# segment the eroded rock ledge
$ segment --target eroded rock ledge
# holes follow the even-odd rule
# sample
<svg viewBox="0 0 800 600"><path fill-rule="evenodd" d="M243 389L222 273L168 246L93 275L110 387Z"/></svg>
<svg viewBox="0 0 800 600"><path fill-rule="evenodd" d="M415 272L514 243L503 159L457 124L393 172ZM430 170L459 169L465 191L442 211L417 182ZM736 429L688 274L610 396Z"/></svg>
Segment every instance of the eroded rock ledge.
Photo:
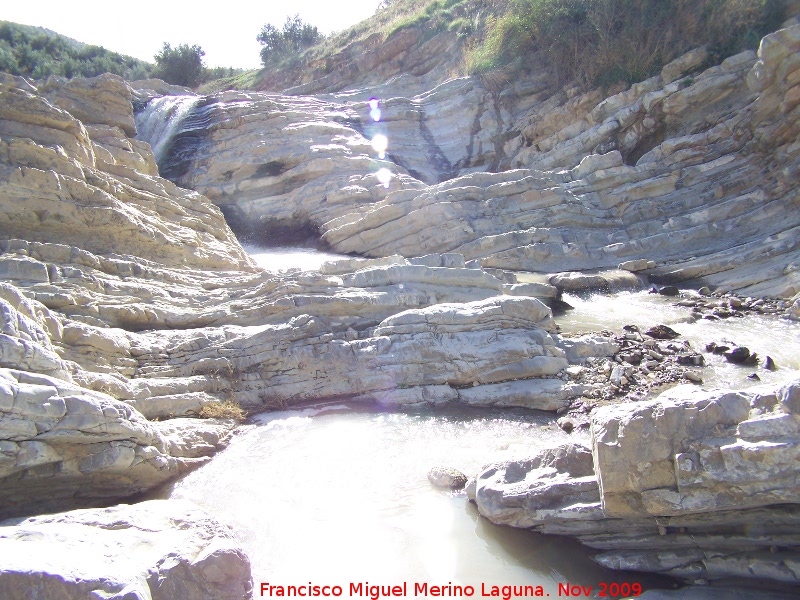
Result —
<svg viewBox="0 0 800 600"><path fill-rule="evenodd" d="M764 37L758 54L748 51L702 71L708 53L699 48L664 67L661 74L605 99L599 91L553 90L536 74L498 95L471 78L453 79L412 98L401 85L368 88L317 98L229 91L201 98L175 139L172 180L206 195L249 234L282 225L315 227L332 249L376 257L455 252L488 268L550 272L607 268L646 258L644 271L663 282L694 281L750 295L795 296L798 292L798 193L795 183L800 161L797 145L800 99L797 56L800 49L800 24ZM386 159L379 160L369 141L378 132L390 139ZM382 122L373 124L367 99L382 97ZM375 172L388 167L394 175L387 189L379 184Z"/></svg>
<svg viewBox="0 0 800 600"><path fill-rule="evenodd" d="M800 582L800 476L796 467L800 452L800 380L776 389L753 389L745 392L699 389L688 385L675 388L650 401L600 408L592 414L592 448L572 444L544 451L529 460L492 465L479 474L468 491L482 515L497 523L553 534L574 536L599 552L594 559L609 568L663 573L693 582L741 578L770 580L796 585Z"/></svg>

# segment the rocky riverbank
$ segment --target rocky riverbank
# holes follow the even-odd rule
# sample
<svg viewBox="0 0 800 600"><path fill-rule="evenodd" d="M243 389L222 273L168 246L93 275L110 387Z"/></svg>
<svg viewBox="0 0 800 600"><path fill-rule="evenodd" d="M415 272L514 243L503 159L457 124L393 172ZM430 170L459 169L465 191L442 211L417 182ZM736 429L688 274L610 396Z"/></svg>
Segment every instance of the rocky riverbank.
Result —
<svg viewBox="0 0 800 600"><path fill-rule="evenodd" d="M490 466L476 477L468 491L482 514L494 522L553 534L576 536L584 543L601 551L594 559L610 568L663 573L696 583L733 579L770 580L797 586L799 565L797 513L798 473L797 469L800 381L774 389L756 389L745 392L699 390L695 387L679 386L650 401L603 407L591 413L592 447L571 444L548 450L529 460Z"/></svg>
<svg viewBox="0 0 800 600"><path fill-rule="evenodd" d="M474 406L510 406L589 416L594 433L594 449L553 450L526 466L503 467L510 484L530 480L534 471L561 473L568 498L555 497L560 507L548 532L581 536L610 553L604 564L668 572L688 580L738 576L749 567L756 578L787 582L799 536L792 526L797 436L796 384L767 392L708 392L693 386L657 400L632 401L661 385L695 379L698 351L645 334L561 336L548 305L556 306L563 290L688 281L721 294L691 300L697 318L724 318L744 309L798 319L798 143L800 25L787 27L765 38L758 57L753 52L702 70L702 51L675 60L660 75L604 100L599 91L549 90L536 75L502 93L485 89L478 80L456 78L413 98L405 98L397 82L323 98L228 92L197 99L157 165L149 144L135 137L134 105L140 108L157 95L153 81L133 86L115 77L34 83L9 76L0 77L0 540L14 554L35 537L99 535L120 523L138 540L142 531L204 530L191 544L198 552L184 561L164 545L124 573L102 580L99 571L63 576L71 567L54 559L32 570L20 562L0 573L0 588L12 595L27 585L60 585L77 593L136 593L174 597L222 586L205 597L247 597L250 567L227 533L187 507L191 518L151 524L155 517L136 505L19 521L23 517L84 507L110 506L200 465L225 445L234 423L194 418L206 407L232 402L253 411L339 398L398 407L453 402ZM361 256L332 261L313 272L271 272L254 266L232 233L263 238L316 234L332 249ZM656 562L640 553L655 524L664 519L665 534L657 539L682 551L680 562ZM389 154L379 158L370 141L369 97L382 97L382 121L389 134ZM669 528L705 528L716 565ZM483 497L511 498L480 475L475 494L482 511L494 519ZM508 522L538 528L536 501ZM778 524L764 533L730 524L759 518ZM594 407L593 401L629 396L620 407ZM642 449L634 443L657 437L658 444ZM718 537L734 551L721 554ZM156 594L157 580L172 596Z"/></svg>

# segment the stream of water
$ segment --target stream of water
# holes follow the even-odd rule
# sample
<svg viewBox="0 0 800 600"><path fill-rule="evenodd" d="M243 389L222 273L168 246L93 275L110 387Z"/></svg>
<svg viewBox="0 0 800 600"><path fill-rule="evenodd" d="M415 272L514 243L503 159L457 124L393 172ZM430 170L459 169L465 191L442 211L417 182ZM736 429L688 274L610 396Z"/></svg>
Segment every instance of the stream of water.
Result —
<svg viewBox="0 0 800 600"><path fill-rule="evenodd" d="M292 247L274 247L266 248L258 246L243 244L243 248L260 267L273 272L286 271L290 269L316 270L325 262L345 258L350 258L339 254L329 253L312 248Z"/></svg>
<svg viewBox="0 0 800 600"><path fill-rule="evenodd" d="M486 462L526 456L540 448L585 438L569 437L553 424L552 416L525 412L458 409L398 413L343 406L261 414L214 461L176 483L170 497L186 498L199 504L233 527L252 561L256 598L262 582L278 585L340 585L348 597L350 583L369 582L376 585L408 585L410 598L414 584L474 586L476 597L493 586L541 586L545 593L557 596L560 585L592 586L596 593L600 582L638 583L646 588L659 584L652 577L607 571L591 561L585 549L574 542L494 525L479 516L463 492L453 493L433 489L425 475L433 465L449 465L474 475Z"/></svg>
<svg viewBox="0 0 800 600"><path fill-rule="evenodd" d="M707 367L702 372L705 387L743 388L764 384L778 384L800 377L800 323L774 316L750 314L742 318L731 318L715 321L703 319L692 321L690 309L675 305L676 299L642 291L614 293L610 295L598 294L586 295L564 294L564 300L575 308L555 319L564 333L608 330L617 333L623 332L623 326L629 324L637 325L643 331L657 324L666 324L682 335L680 340L688 340L696 352L703 352L708 343L745 346L760 357L762 367L747 367L730 363L721 355L704 353ZM763 369L763 361L769 355L779 367L774 371ZM759 376L757 380L748 379L754 372Z"/></svg>
<svg viewBox="0 0 800 600"><path fill-rule="evenodd" d="M429 485L426 474L433 465L452 466L472 476L490 462L529 456L538 449L569 441L589 442L587 433L564 434L555 424L553 415L511 410L478 410L463 408L393 412L356 406L330 405L260 415L241 428L230 445L211 462L162 491L160 495L192 500L232 527L252 561L255 597L261 597L262 586L341 586L343 597L351 597L351 585L365 584L353 597L368 597L367 585L407 585L406 597L412 597L415 584L473 586L475 598L497 586L498 597L522 597L504 586L541 586L542 593L564 598L565 585L582 597L598 597L604 583L639 584L645 589L672 585L652 576L608 571L591 562L589 550L572 541L494 525L480 517L463 492L444 492ZM781 368L775 372L758 371L767 382L788 379L800 373L800 325L780 319L756 316L733 320L688 322L688 309L673 306L675 300L636 291L603 296L566 296L575 309L557 320L565 332L617 330L630 323L645 327L661 323L671 325L700 349L706 342L730 340L774 358ZM336 256L308 249L249 249L260 265L274 271L292 268L313 269ZM753 371L711 359L713 375L703 375L711 385L748 385L747 374Z"/></svg>

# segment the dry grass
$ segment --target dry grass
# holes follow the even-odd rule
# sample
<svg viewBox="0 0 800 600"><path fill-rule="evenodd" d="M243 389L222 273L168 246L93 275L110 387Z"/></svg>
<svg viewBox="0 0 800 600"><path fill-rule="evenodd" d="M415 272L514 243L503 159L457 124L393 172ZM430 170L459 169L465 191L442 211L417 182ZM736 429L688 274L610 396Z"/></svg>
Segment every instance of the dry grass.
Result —
<svg viewBox="0 0 800 600"><path fill-rule="evenodd" d="M784 18L785 0L513 0L507 10L493 23L484 39L474 44L466 56L467 71L476 74L490 72L534 53L547 65L557 85L576 80L585 86L607 86L620 81L631 83L642 80L658 72L662 66L691 49L708 43L714 62L748 48L754 48L763 35L775 29Z"/></svg>
<svg viewBox="0 0 800 600"><path fill-rule="evenodd" d="M228 401L220 403L213 402L204 404L199 413L199 417L204 418L233 419L240 421L246 418L247 414L239 405L232 401Z"/></svg>

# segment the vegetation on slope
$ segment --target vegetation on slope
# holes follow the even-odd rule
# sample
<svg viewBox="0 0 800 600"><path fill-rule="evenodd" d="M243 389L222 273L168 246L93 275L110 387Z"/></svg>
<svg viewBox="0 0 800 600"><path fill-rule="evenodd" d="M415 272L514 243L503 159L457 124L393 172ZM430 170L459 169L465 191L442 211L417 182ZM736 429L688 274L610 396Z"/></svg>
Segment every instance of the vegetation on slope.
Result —
<svg viewBox="0 0 800 600"><path fill-rule="evenodd" d="M755 48L762 36L778 27L785 17L786 0L385 0L373 16L338 34L321 37L313 26L289 19L282 30L267 24L258 36L263 45L262 61L271 70L249 71L222 68L208 69L202 63L202 50L197 46L164 47L154 65L95 46L85 45L41 28L0 21L0 70L40 79L53 74L65 76L93 76L110 71L131 80L157 76L169 82L194 87L205 82L200 91L209 92L224 89L258 89L266 76L281 82L276 73L284 72L289 83L299 72L321 76L351 56L412 28L420 30L419 45L440 33L457 34L461 55L452 57L452 73L484 75L502 74L502 81L533 67L549 69L555 86L575 81L586 87L643 80L686 51L707 44L714 62L747 48ZM188 59L191 68L181 68Z"/></svg>
<svg viewBox="0 0 800 600"><path fill-rule="evenodd" d="M113 73L129 79L140 79L149 77L153 67L148 63L135 58L109 51L102 47L84 44L43 28L28 26L0 20L0 70L13 74L39 79L43 79L51 75L59 75L69 78L77 76L91 77L105 73Z"/></svg>
<svg viewBox="0 0 800 600"><path fill-rule="evenodd" d="M781 0L512 0L507 9L490 27L481 43L474 44L467 54L466 66L469 73L482 73L513 63L535 52L560 83L577 79L585 85L606 85L621 81L631 83L642 80L659 71L663 65L692 48L707 44L713 60L717 61L748 48L755 48L763 35L777 28L784 19L785 3Z"/></svg>
<svg viewBox="0 0 800 600"><path fill-rule="evenodd" d="M306 23L305 24L297 13L294 17L287 17L282 30L271 24L265 24L256 39L263 46L260 52L262 64L266 66L277 63L286 58L291 58L300 54L306 49L318 43L324 37L318 30L316 26Z"/></svg>
<svg viewBox="0 0 800 600"><path fill-rule="evenodd" d="M439 33L456 33L461 43L462 56L453 56L453 73L488 74L499 71L511 76L533 66L548 68L556 85L576 80L585 87L640 81L659 71L665 64L689 50L705 44L709 47L711 60L717 61L748 48L755 48L763 35L777 28L785 18L786 0L385 0L380 9L370 18L341 33L327 37L317 44L278 64L275 68L297 71L300 65L338 64L342 52L380 40L385 41L404 30L415 28L421 32L420 45Z"/></svg>
<svg viewBox="0 0 800 600"><path fill-rule="evenodd" d="M204 53L200 47L183 44L173 49L167 42L155 57L156 65L132 57L113 52L99 46L85 44L43 28L30 26L0 20L0 70L15 75L39 79L54 75L66 77L92 77L105 73L112 73L131 80L159 77L169 83L193 87L205 81L238 75L244 70L223 67L207 68L202 61Z"/></svg>

